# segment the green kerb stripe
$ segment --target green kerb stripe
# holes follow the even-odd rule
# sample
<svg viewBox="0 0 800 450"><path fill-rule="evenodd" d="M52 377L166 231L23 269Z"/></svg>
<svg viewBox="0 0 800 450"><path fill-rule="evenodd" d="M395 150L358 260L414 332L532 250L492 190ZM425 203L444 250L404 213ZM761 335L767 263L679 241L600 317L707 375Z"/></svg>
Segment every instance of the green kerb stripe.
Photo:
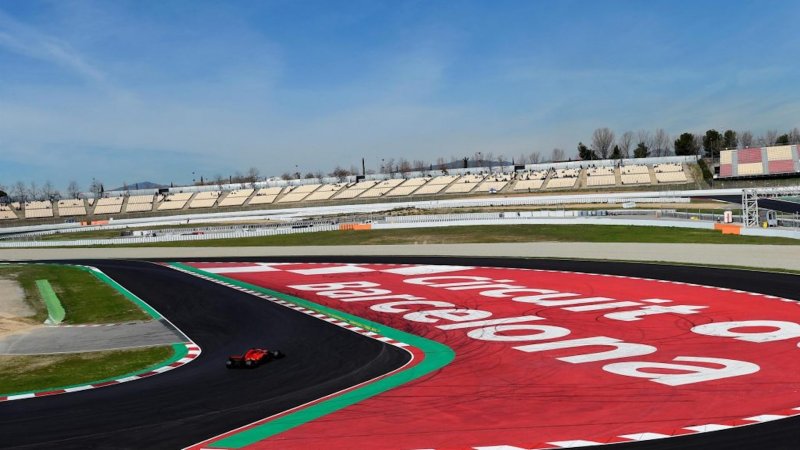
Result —
<svg viewBox="0 0 800 450"><path fill-rule="evenodd" d="M210 273L179 263L171 263L173 267L185 270L278 298L324 314L340 317L349 322L358 323L375 330L384 336L413 346L421 350L425 355L423 361L412 367L345 393L227 437L210 444L210 448L242 448L296 427L407 383L440 369L450 363L455 357L453 350L440 343L408 333L306 300L215 274Z"/></svg>
<svg viewBox="0 0 800 450"><path fill-rule="evenodd" d="M48 318L47 322L53 324L60 324L65 318L65 311L61 303L48 280L43 279L41 280L36 280L35 282L41 296L46 306L48 313Z"/></svg>

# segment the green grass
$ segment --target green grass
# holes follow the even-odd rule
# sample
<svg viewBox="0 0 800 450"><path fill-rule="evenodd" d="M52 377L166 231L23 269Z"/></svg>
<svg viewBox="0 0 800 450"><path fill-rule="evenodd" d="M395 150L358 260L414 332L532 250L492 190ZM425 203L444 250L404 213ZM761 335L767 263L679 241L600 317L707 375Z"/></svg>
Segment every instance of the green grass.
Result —
<svg viewBox="0 0 800 450"><path fill-rule="evenodd" d="M360 231L338 231L230 239L185 241L132 245L138 247L222 247L245 246L319 246L344 245L432 244L479 243L553 242L619 242L642 243L700 243L723 244L771 244L800 245L800 240L767 237L724 235L717 231L680 228L607 225L505 225L501 226L470 226Z"/></svg>
<svg viewBox="0 0 800 450"><path fill-rule="evenodd" d="M0 267L0 277L15 279L19 282L25 291L26 299L36 311L35 319L41 322L47 318L46 308L35 283L39 279L45 279L49 281L66 311L65 324L101 323L112 323L136 320L147 320L151 318L136 305L110 286L98 279L90 273L75 267L55 265L13 265Z"/></svg>
<svg viewBox="0 0 800 450"><path fill-rule="evenodd" d="M92 352L58 355L16 356L0 356L0 371L3 375L0 379L0 392L5 394L32 391L39 391L94 382L123 375L153 366L166 360L172 356L173 350L171 346L161 346L141 349L112 351Z"/></svg>

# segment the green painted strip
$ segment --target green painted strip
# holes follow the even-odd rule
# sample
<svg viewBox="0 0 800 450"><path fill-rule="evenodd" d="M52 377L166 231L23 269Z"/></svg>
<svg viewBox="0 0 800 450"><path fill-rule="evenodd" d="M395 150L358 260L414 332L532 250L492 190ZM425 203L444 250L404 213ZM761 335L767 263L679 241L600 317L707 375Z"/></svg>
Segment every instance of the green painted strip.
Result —
<svg viewBox="0 0 800 450"><path fill-rule="evenodd" d="M422 377L449 364L455 357L453 350L441 343L408 333L303 299L215 274L210 273L179 263L170 263L174 267L179 268L284 300L321 313L342 318L349 322L358 323L375 330L382 335L411 345L421 350L425 355L424 360L415 366L332 398L219 440L210 445L214 448L242 448L324 416Z"/></svg>
<svg viewBox="0 0 800 450"><path fill-rule="evenodd" d="M46 306L48 313L48 318L46 323L55 324L60 324L65 318L65 311L61 303L48 280L44 279L40 280L36 280L35 282L41 296Z"/></svg>

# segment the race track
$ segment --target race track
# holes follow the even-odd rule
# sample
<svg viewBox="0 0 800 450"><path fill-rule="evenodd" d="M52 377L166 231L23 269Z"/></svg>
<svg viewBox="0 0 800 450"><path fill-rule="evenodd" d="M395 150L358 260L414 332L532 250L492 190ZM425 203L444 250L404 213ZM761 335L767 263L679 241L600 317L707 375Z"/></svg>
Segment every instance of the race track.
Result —
<svg viewBox="0 0 800 450"><path fill-rule="evenodd" d="M101 269L163 314L202 348L201 356L186 366L157 376L105 388L56 396L0 403L0 448L180 448L375 377L402 365L410 358L405 351L260 299L150 263L110 261L85 261ZM241 352L252 345L279 349L286 354L285 358L253 370L229 371L224 365L228 355Z"/></svg>
<svg viewBox="0 0 800 450"><path fill-rule="evenodd" d="M408 359L406 352L233 290L147 263L89 261L148 302L202 347L203 353L198 360L178 370L144 380L88 392L0 404L0 446L40 448L176 448L185 446L373 377L402 365ZM797 299L797 276L756 272L673 266L641 265L628 263L474 258L313 257L316 262L455 264L474 266L517 267L611 274L679 281L744 290ZM606 446L602 448L643 449L705 448L722 449L800 449L799 418L791 418L722 431L651 441ZM226 356L252 344L277 347L291 356L255 371L226 371L222 364ZM266 257L252 261L310 261L309 257L286 258Z"/></svg>

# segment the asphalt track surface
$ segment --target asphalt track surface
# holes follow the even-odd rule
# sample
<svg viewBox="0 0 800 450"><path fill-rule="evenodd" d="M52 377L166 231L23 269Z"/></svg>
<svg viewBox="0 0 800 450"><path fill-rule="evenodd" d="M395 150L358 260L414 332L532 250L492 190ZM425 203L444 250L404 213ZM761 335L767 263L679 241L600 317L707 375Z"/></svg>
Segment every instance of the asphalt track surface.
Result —
<svg viewBox="0 0 800 450"><path fill-rule="evenodd" d="M800 213L800 203L778 200L780 199L767 199L763 198L758 200L758 207L787 213ZM709 198L713 199L741 205L742 196L713 196L711 197L700 197L703 198Z"/></svg>
<svg viewBox="0 0 800 450"><path fill-rule="evenodd" d="M28 446L42 448L177 448L228 430L386 371L403 363L405 356L384 346L284 308L258 302L252 297L175 272L142 263L99 261L86 263L94 264L158 309L204 349L199 359L181 369L143 380L93 391L0 404L0 447ZM789 298L798 299L799 276L751 271L613 262L490 258L382 257L265 257L248 259L256 261L448 264L549 269L634 276L679 281L752 291ZM607 445L603 449L800 449L800 418L792 418L709 433L644 442ZM227 354L257 344L279 347L290 356L271 367L230 373L221 366ZM247 341L257 336L262 342ZM249 258L230 258L236 262Z"/></svg>

